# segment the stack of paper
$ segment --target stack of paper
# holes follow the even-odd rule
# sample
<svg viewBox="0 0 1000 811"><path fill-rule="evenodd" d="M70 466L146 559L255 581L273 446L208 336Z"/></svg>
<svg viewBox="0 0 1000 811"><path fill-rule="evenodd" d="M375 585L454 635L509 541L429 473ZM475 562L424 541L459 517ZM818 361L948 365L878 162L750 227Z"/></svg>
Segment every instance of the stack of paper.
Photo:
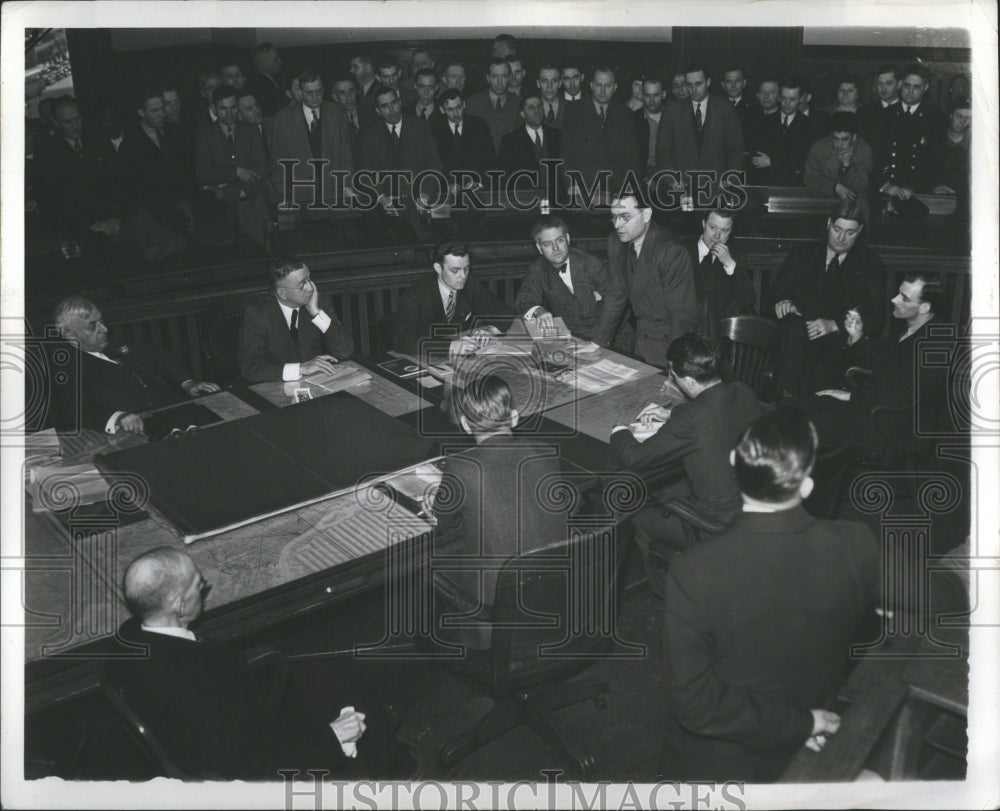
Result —
<svg viewBox="0 0 1000 811"><path fill-rule="evenodd" d="M336 364L332 372L312 375L304 378L308 383L317 385L326 390L332 392L340 391L370 380L372 376L370 372L360 368L352 362Z"/></svg>
<svg viewBox="0 0 1000 811"><path fill-rule="evenodd" d="M31 473L33 512L60 510L103 501L107 498L108 483L91 463L69 466L59 466L37 467Z"/></svg>
<svg viewBox="0 0 1000 811"><path fill-rule="evenodd" d="M639 371L606 358L595 363L578 368L575 373L569 372L560 377L561 381L589 393L601 392L622 384L639 375Z"/></svg>

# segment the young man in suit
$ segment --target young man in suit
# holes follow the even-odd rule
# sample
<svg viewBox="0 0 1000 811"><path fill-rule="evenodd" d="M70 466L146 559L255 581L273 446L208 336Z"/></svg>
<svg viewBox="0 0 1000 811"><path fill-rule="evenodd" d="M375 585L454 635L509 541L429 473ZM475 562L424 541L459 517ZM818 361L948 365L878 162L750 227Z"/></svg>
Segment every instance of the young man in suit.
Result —
<svg viewBox="0 0 1000 811"><path fill-rule="evenodd" d="M484 119L489 127L493 140L495 150L499 148L501 138L516 127L519 121L518 110L518 100L507 91L511 73L511 65L502 58L494 58L489 63L487 77L488 89L469 95L467 105L469 114Z"/></svg>
<svg viewBox="0 0 1000 811"><path fill-rule="evenodd" d="M737 439L746 427L764 412L751 388L740 382L721 382L718 354L713 344L703 336L691 332L675 340L668 349L669 377L688 400L671 410L657 409L650 411L646 420L665 420L660 428L644 442L638 442L626 425L616 425L612 430L610 442L613 457L623 469L639 472L656 472L671 464L682 463L685 475L684 481L657 492L655 502L638 513L634 520L634 535L648 574L651 591L657 596L663 597L664 571L648 566L649 546L656 541L665 544L671 553L679 555L700 540L698 535L677 516L663 516L661 503L670 498L683 498L693 506L720 521L728 521L739 512L740 497L729 463L729 455Z"/></svg>
<svg viewBox="0 0 1000 811"><path fill-rule="evenodd" d="M686 241L694 266L695 283L699 309L698 332L716 343L719 337L719 323L721 319L754 314L756 297L743 254L729 244L734 225L734 216L731 210L717 209L710 212L702 221L703 230L701 236Z"/></svg>
<svg viewBox="0 0 1000 811"><path fill-rule="evenodd" d="M376 91L375 107L378 120L371 123L361 134L362 145L358 165L369 171L403 170L410 173L410 177L430 169L443 174L443 167L429 127L423 120L402 113L401 103L397 91L389 87ZM405 176L398 185L399 197L394 200L392 184L388 178L375 185L378 205L371 215L372 228L381 232L395 224L410 229L409 237L424 241L430 236L420 217L421 193L426 195L429 203L434 203L444 192L440 180L435 183L429 176L420 189L413 189Z"/></svg>
<svg viewBox="0 0 1000 811"><path fill-rule="evenodd" d="M868 414L877 406L897 407L910 405L915 401L918 379L923 396L945 385L944 370L929 368L917 360L917 344L928 335L927 324L945 310L946 303L942 281L922 272L906 274L892 303L892 315L896 322L887 337L878 339L881 327L871 328L857 310L847 313L842 324L846 335L845 362L871 371L867 385L852 392L837 387L783 402L781 406L808 414L816 426L822 448L833 447L846 443L858 448L871 451L883 450L886 439L871 422ZM904 416L907 429L913 424L911 416Z"/></svg>
<svg viewBox="0 0 1000 811"><path fill-rule="evenodd" d="M746 94L747 82L744 69L742 65L735 63L727 66L723 72L723 78L721 83L726 95L726 100L731 104L738 114L744 133L744 138L748 118L756 106L756 101L752 101L750 96Z"/></svg>
<svg viewBox="0 0 1000 811"><path fill-rule="evenodd" d="M593 187L600 176L605 175L608 181L606 188L610 197L620 193L629 174L636 178L640 176L639 151L635 133L635 123L632 112L623 105L613 100L617 87L614 71L606 67L599 67L593 71L591 83L591 97L582 102L569 105L566 111L562 139L563 172L574 170L579 173L580 181L589 189ZM579 192L585 194L582 188L577 187Z"/></svg>
<svg viewBox="0 0 1000 811"><path fill-rule="evenodd" d="M329 174L333 171L353 172L355 160L351 147L351 135L346 113L342 107L324 99L324 86L322 78L315 71L307 70L298 76L303 97L301 103L292 103L275 114L272 136L272 160L271 179L272 193L279 204L307 204L333 201L344 192ZM284 159L297 161L290 171L277 162ZM311 158L327 161L322 167L316 169L308 162ZM318 181L322 176L322 189L318 189L311 181ZM298 184L290 188L289 180L293 180Z"/></svg>
<svg viewBox="0 0 1000 811"><path fill-rule="evenodd" d="M545 124L556 129L561 129L564 119L566 107L566 103L561 94L562 83L560 68L553 64L547 63L538 68L536 83L543 105L543 119Z"/></svg>
<svg viewBox="0 0 1000 811"><path fill-rule="evenodd" d="M52 316L61 337L69 343L72 356L69 362L61 365L69 374L68 379L53 385L60 430L75 431L86 428L113 434L119 432L144 433L142 413L180 402L179 391L189 397L219 391L217 384L194 381L169 354L144 345L111 347L101 312L90 300L74 295L56 305Z"/></svg>
<svg viewBox="0 0 1000 811"><path fill-rule="evenodd" d="M613 342L627 300L620 277L610 272L605 263L586 253L570 247L570 235L566 224L559 216L547 215L537 221L532 230L532 238L540 255L530 266L514 303L514 311L528 319L538 320L543 327L551 324L553 317L561 317L572 332L606 347Z"/></svg>
<svg viewBox="0 0 1000 811"><path fill-rule="evenodd" d="M363 107L359 104L357 84L351 75L335 76L331 83L331 100L342 107L348 119L349 133L351 140L351 149L353 157L360 157L361 151L361 132L378 120L374 108Z"/></svg>
<svg viewBox="0 0 1000 811"><path fill-rule="evenodd" d="M438 115L438 105L434 102L438 89L438 83L436 75L432 68L424 68L417 71L414 78L413 85L416 97L412 102L404 107L405 112L422 119L428 123L433 123L432 119Z"/></svg>
<svg viewBox="0 0 1000 811"><path fill-rule="evenodd" d="M840 726L840 716L826 709L844 683L854 633L876 605L881 572L879 547L869 527L859 522L814 520L801 505L814 486L810 475L816 456L816 433L807 420L799 416L770 413L748 427L730 457L744 507L729 528L675 560L668 571L664 639L670 712L665 732L661 771L667 780L774 781L802 745L819 752Z"/></svg>
<svg viewBox="0 0 1000 811"><path fill-rule="evenodd" d="M660 124L663 119L665 91L662 80L658 77L650 75L643 80L643 107L635 111L636 131L643 177L648 179L656 170L656 149Z"/></svg>
<svg viewBox="0 0 1000 811"><path fill-rule="evenodd" d="M451 341L450 354L465 354L488 342L490 331L478 323L483 318L510 314L509 308L475 278L470 278L470 261L468 245L463 241L440 243L435 249L434 272L416 282L402 294L394 319L393 350L412 355L418 353L421 339L430 338L437 327L461 333Z"/></svg>
<svg viewBox="0 0 1000 811"><path fill-rule="evenodd" d="M755 155L751 158L755 173L754 184L785 186L801 186L803 182L803 173L808 150L818 135L808 117L799 113L799 103L804 91L802 80L797 77L781 80L779 92L779 113L763 122Z"/></svg>
<svg viewBox="0 0 1000 811"><path fill-rule="evenodd" d="M499 163L508 173L524 169L539 173L536 187L541 187L545 175L540 164L540 160L558 158L561 153L561 132L557 129L549 126L544 122L543 101L537 93L526 93L520 102L520 114L524 125L513 130L502 138L500 146Z"/></svg>
<svg viewBox="0 0 1000 811"><path fill-rule="evenodd" d="M331 372L335 363L351 355L354 350L353 339L336 318L329 296L320 294L310 275L309 267L298 258L287 256L274 257L269 266L270 295L247 305L238 335L238 357L242 376L248 383L278 380L293 381L315 372Z"/></svg>
<svg viewBox="0 0 1000 811"><path fill-rule="evenodd" d="M686 173L692 170L702 170L715 172L712 188L716 188L721 174L728 170L741 169L743 164L744 141L739 116L733 106L720 98L709 94L711 83L706 67L696 64L688 67L685 72L689 95L688 100L671 102L666 108L657 133L656 168L682 173L678 184L687 191L689 185Z"/></svg>
<svg viewBox="0 0 1000 811"><path fill-rule="evenodd" d="M260 683L241 652L196 635L189 627L198 621L209 586L194 560L184 550L163 546L142 554L130 563L124 574L124 598L133 616L121 626L116 644L132 645L133 656L124 652L108 661L109 675L122 690L128 704L150 728L176 764L191 776L212 775L218 779L281 780L279 769L327 769L353 776L390 777L398 767L382 706L347 675L326 664L293 665L278 707L268 707L263 697L270 687ZM133 654L138 645L145 655Z"/></svg>
<svg viewBox="0 0 1000 811"><path fill-rule="evenodd" d="M238 120L238 94L234 87L225 85L216 89L212 98L217 123L200 128L196 135L196 176L198 184L213 194L223 206L229 231L238 231L248 236L264 248L267 242L266 233L268 214L267 195L263 182L267 178L268 165L266 149L262 135L255 126Z"/></svg>
<svg viewBox="0 0 1000 811"><path fill-rule="evenodd" d="M441 487L457 496L443 510L437 506L438 532L460 531L463 549L455 554L465 567L475 563L479 568L435 573L446 578L470 600L493 606L499 571L507 559L562 540L567 532L564 514L540 502L547 482L561 475L558 447L512 435L520 419L509 386L500 376L487 374L470 379L462 389L455 391L453 408L461 429L475 439L475 447L446 457ZM472 648L489 648L490 627L461 628L455 637Z"/></svg>
<svg viewBox="0 0 1000 811"><path fill-rule="evenodd" d="M466 103L457 89L450 88L443 91L437 99L439 114L430 124L436 147L445 171L449 173L458 170L475 172L482 184L486 181L485 171L496 167L496 156L489 127L483 119L466 114Z"/></svg>
<svg viewBox="0 0 1000 811"><path fill-rule="evenodd" d="M883 261L860 240L864 227L861 201L841 201L832 211L827 223L826 243L797 246L789 254L770 285L762 305L762 312L778 319L782 337L780 362L777 374L778 390L794 395L837 386L842 380L847 367L842 351L845 339L840 327L850 309L859 312L870 334L880 334L883 325L885 280Z"/></svg>
<svg viewBox="0 0 1000 811"><path fill-rule="evenodd" d="M631 305L629 327L634 326L634 352L648 363L664 368L667 364L667 348L674 339L695 329L698 319L698 311L691 256L682 245L674 241L668 231L652 222L652 208L637 193L630 192L612 200L611 215L613 230L608 239L608 269L620 278ZM625 328L618 340L633 344Z"/></svg>

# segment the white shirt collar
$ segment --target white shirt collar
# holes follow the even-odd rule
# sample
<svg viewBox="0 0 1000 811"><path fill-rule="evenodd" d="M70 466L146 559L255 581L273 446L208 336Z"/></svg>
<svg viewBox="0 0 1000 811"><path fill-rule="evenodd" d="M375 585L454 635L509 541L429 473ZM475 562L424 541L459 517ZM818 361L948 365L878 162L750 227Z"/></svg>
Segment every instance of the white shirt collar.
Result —
<svg viewBox="0 0 1000 811"><path fill-rule="evenodd" d="M391 134L394 127L395 127L397 134L401 136L402 130L402 117L400 121L393 125L384 122L388 132Z"/></svg>
<svg viewBox="0 0 1000 811"><path fill-rule="evenodd" d="M302 107L303 113L306 120L307 124L311 122L313 118L313 108L311 108L303 102ZM322 120L322 114L320 108L316 108L315 111L319 119Z"/></svg>
<svg viewBox="0 0 1000 811"><path fill-rule="evenodd" d="M898 98L891 102L887 102L883 100L880 100L882 105L883 109L886 109L892 106L894 106L900 103L900 99Z"/></svg>
<svg viewBox="0 0 1000 811"><path fill-rule="evenodd" d="M464 122L464 118L457 123L451 122L449 119L449 127L454 135L456 131L460 136L462 133L462 129Z"/></svg>
<svg viewBox="0 0 1000 811"><path fill-rule="evenodd" d="M291 326L291 320L293 311L297 310L302 308L291 307L275 297L275 298L285 318L286 326Z"/></svg>
<svg viewBox="0 0 1000 811"><path fill-rule="evenodd" d="M102 360L108 362L118 365L118 362L112 359L102 352L96 352L88 351L85 353Z"/></svg>
<svg viewBox="0 0 1000 811"><path fill-rule="evenodd" d="M911 105L906 105L905 103L899 102L904 105L904 112L914 113L920 108L920 103L915 104Z"/></svg>
<svg viewBox="0 0 1000 811"><path fill-rule="evenodd" d="M533 129L525 123L525 129L530 139L534 142L535 138L535 133L537 133L543 145L545 142L545 138L542 126L539 126L537 130Z"/></svg>
<svg viewBox="0 0 1000 811"><path fill-rule="evenodd" d="M569 94L568 92L564 92L564 96L567 101L574 101L582 99L582 90L580 92L574 95Z"/></svg>
<svg viewBox="0 0 1000 811"><path fill-rule="evenodd" d="M829 265L830 261L837 255L838 266L842 264L848 253L835 254L837 253L828 247L826 253L826 265Z"/></svg>
<svg viewBox="0 0 1000 811"><path fill-rule="evenodd" d="M167 626L152 626L142 625L141 629L147 632L160 634L189 640L195 642L197 641L195 634L186 628Z"/></svg>
<svg viewBox="0 0 1000 811"><path fill-rule="evenodd" d="M457 295L458 291L454 291L445 284L438 275L438 285L443 307L446 311L447 307L447 302L450 294L455 293L455 300L457 305Z"/></svg>
<svg viewBox="0 0 1000 811"><path fill-rule="evenodd" d="M794 120L795 116L797 115L797 111L790 114L780 113L782 117L782 121L786 123L789 127Z"/></svg>
<svg viewBox="0 0 1000 811"><path fill-rule="evenodd" d="M697 245L698 251L698 255L699 263L704 260L705 256L709 254L710 250L704 241L703 237L699 237Z"/></svg>
<svg viewBox="0 0 1000 811"><path fill-rule="evenodd" d="M663 114L662 108L659 113L651 114L644 110L644 115L647 120L652 120L658 124L660 121Z"/></svg>

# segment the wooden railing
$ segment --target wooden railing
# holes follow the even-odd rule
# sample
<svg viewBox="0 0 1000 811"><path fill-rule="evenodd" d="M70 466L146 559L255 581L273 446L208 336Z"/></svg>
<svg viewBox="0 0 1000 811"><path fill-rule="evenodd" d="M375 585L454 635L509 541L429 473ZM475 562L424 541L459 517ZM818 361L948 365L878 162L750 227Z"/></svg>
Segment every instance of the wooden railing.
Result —
<svg viewBox="0 0 1000 811"><path fill-rule="evenodd" d="M263 275L236 264L215 268L124 280L99 305L118 342L143 341L173 352L197 378L203 375L202 335L209 321L218 315L241 310L248 298L266 291ZM359 354L368 355L381 349L377 334L378 321L397 308L401 292L431 269L425 248L406 247L303 255L321 291L332 295L336 314L352 334ZM929 257L926 251L879 247L887 271L886 304L896 294L902 274L922 268L947 277L952 288L952 311L944 315L953 323L964 323L969 319L970 257L940 254ZM538 255L532 243L489 243L472 247L474 272L502 301L512 305L528 266ZM777 268L797 240L761 239L734 240L744 252L759 304ZM606 253L606 238L575 239L574 246L600 257ZM28 312L37 334L43 334L51 301ZM261 281L247 281L248 275Z"/></svg>

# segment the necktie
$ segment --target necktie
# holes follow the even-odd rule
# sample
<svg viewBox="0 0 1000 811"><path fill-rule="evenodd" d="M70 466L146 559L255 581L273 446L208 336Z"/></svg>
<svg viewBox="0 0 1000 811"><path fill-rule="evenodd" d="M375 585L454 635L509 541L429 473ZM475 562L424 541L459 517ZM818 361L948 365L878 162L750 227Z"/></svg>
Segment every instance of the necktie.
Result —
<svg viewBox="0 0 1000 811"><path fill-rule="evenodd" d="M536 159L540 159L542 155L542 146L541 137L539 131L535 129L534 134L534 151Z"/></svg>
<svg viewBox="0 0 1000 811"><path fill-rule="evenodd" d="M455 314L456 305L455 292L450 290L445 309L446 320L450 322L453 318Z"/></svg>
<svg viewBox="0 0 1000 811"><path fill-rule="evenodd" d="M627 267L629 282L631 284L637 266L638 258L638 250L636 245L632 243L629 248L628 252Z"/></svg>
<svg viewBox="0 0 1000 811"><path fill-rule="evenodd" d="M781 129L782 133L786 133L788 128L788 116L783 114L782 117Z"/></svg>
<svg viewBox="0 0 1000 811"><path fill-rule="evenodd" d="M604 105L601 105L599 109L599 116L601 120L603 126L606 122L606 109Z"/></svg>
<svg viewBox="0 0 1000 811"><path fill-rule="evenodd" d="M313 133L316 131L319 125L319 119L318 112L315 108L312 111L312 119L310 123L310 132Z"/></svg>
<svg viewBox="0 0 1000 811"><path fill-rule="evenodd" d="M359 125L358 126L357 112L353 112L349 114L349 119L354 129L357 130Z"/></svg>
<svg viewBox="0 0 1000 811"><path fill-rule="evenodd" d="M703 118L701 108L701 102L697 103L696 104L695 119L695 123L698 130L701 131L703 124Z"/></svg>
<svg viewBox="0 0 1000 811"><path fill-rule="evenodd" d="M499 112L503 106L503 101L502 97L497 97L494 101L494 109Z"/></svg>
<svg viewBox="0 0 1000 811"><path fill-rule="evenodd" d="M298 335L298 319L299 311L296 307L292 312L291 316L290 331L293 341L297 343Z"/></svg>
<svg viewBox="0 0 1000 811"><path fill-rule="evenodd" d="M546 121L550 123L555 122L555 115L553 109L551 105L547 105Z"/></svg>
<svg viewBox="0 0 1000 811"><path fill-rule="evenodd" d="M74 142L74 150L77 155L82 157L82 145L81 141L78 137Z"/></svg>
<svg viewBox="0 0 1000 811"><path fill-rule="evenodd" d="M161 150L165 150L164 138L164 134L162 129L155 129L156 135L157 145Z"/></svg>
<svg viewBox="0 0 1000 811"><path fill-rule="evenodd" d="M704 267L710 267L715 257L710 250L701 261L700 265Z"/></svg>
<svg viewBox="0 0 1000 811"><path fill-rule="evenodd" d="M231 148L235 148L235 143L233 130L231 127L227 129L227 139Z"/></svg>
<svg viewBox="0 0 1000 811"><path fill-rule="evenodd" d="M838 255L835 253L826 267L826 272L828 273L835 269L839 266Z"/></svg>
<svg viewBox="0 0 1000 811"><path fill-rule="evenodd" d="M740 99L731 99L731 101L734 107L738 106L739 100Z"/></svg>
<svg viewBox="0 0 1000 811"><path fill-rule="evenodd" d="M391 130L394 141L398 144L400 137L399 133L397 129L397 125L392 125Z"/></svg>

